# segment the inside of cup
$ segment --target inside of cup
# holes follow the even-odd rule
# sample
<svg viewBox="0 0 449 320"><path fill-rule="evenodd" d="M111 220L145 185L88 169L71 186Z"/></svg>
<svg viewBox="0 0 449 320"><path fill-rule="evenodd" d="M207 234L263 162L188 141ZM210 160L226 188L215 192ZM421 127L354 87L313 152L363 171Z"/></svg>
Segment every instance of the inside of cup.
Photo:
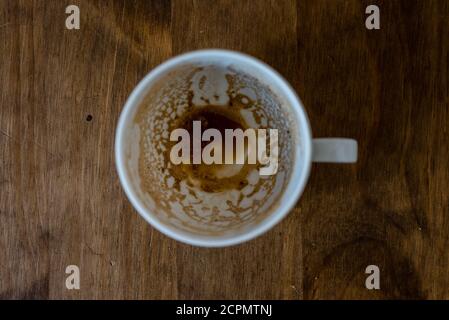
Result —
<svg viewBox="0 0 449 320"><path fill-rule="evenodd" d="M300 130L304 130L298 124L298 111L291 104L291 99L284 94L285 89L255 66L237 60L199 56L162 65L147 76L136 89L125 107L126 116L120 144L123 150L124 169L129 190L140 208L140 213L166 233L173 232L188 237L227 238L245 234L265 221L292 197L292 179L304 174L305 166L298 166L298 163L309 161L305 153ZM174 165L167 156L170 143L170 133L176 126L176 120L194 108L213 106L220 108L231 108L232 102L242 103L241 113L250 128L263 128L278 129L278 164L276 174L262 176L257 168L247 172L247 184L241 188L227 189L213 192L203 190L189 181L173 175Z"/></svg>

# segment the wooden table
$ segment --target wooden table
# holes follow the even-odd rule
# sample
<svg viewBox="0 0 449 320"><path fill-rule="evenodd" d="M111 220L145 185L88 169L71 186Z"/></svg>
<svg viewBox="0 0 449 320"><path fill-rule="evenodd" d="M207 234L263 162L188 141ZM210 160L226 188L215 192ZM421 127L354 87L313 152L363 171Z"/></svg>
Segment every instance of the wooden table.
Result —
<svg viewBox="0 0 449 320"><path fill-rule="evenodd" d="M47 1L1 1L0 6L0 298L95 298L204 299L449 298L449 1L400 0L388 1L331 0L145 1ZM175 242L150 227L133 209L121 189L114 166L113 141L117 119L125 100L138 81L154 67L172 56L191 50L211 47L238 50L262 59L283 74L301 96L311 120L314 136L339 136L356 138L359 142L359 162L355 165L315 164L304 195L287 218L268 233L243 245L222 249L197 248ZM81 30L67 30L65 7L70 4L78 5L81 12ZM365 9L370 3L380 6L381 30L367 30ZM73 264L80 267L81 290L67 290L65 267ZM380 290L367 290L365 268L372 264L380 267Z"/></svg>

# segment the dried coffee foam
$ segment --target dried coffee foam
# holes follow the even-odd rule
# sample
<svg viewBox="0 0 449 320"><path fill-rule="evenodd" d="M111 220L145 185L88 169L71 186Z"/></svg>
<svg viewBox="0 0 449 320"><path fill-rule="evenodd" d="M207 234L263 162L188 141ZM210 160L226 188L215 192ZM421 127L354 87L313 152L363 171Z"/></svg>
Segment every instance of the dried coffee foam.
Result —
<svg viewBox="0 0 449 320"><path fill-rule="evenodd" d="M128 130L126 168L135 191L144 206L161 222L189 233L211 236L221 236L247 230L272 213L279 205L280 196L288 184L294 162L295 149L298 145L298 133L288 109L282 106L285 101L281 101L266 84L231 65L218 66L215 62L213 65L184 65L166 73L157 79L141 101ZM249 172L247 179L248 183L242 190L226 190L215 193L206 192L183 181L178 181L175 188L175 179L170 173L172 164L166 156L170 133L175 119L181 116L192 107L203 107L207 105L227 106L231 98L236 97L249 106L241 109L241 114L250 128L278 128L279 157L277 174L270 176L261 176L256 169Z"/></svg>

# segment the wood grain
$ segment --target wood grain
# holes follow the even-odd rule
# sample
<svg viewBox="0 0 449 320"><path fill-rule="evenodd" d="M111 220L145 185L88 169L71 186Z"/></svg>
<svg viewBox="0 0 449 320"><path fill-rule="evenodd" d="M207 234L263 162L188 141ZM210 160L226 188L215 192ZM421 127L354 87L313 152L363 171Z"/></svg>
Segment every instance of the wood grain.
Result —
<svg viewBox="0 0 449 320"><path fill-rule="evenodd" d="M0 255L0 299L75 299L343 299L347 298L378 299L390 298L419 299L449 298L449 169L449 65L449 1L378 1L340 0L230 1L180 1L29 1L0 1ZM281 72L300 94L309 115L314 136L344 136L359 140L359 162L355 165L314 165L309 183L301 200L285 220L268 233L243 245L222 249L201 249L178 243L152 229L131 207L120 187L113 160L113 138L118 115L128 95L141 78L155 66L174 55L195 49L211 47L238 50L260 58ZM365 267L372 263L381 268L381 291L365 289ZM381 29L370 31L365 28L365 7L375 3L381 8ZM71 264L79 265L81 274L81 290L65 289L65 267ZM65 29L65 6L77 4L81 12L81 30Z"/></svg>

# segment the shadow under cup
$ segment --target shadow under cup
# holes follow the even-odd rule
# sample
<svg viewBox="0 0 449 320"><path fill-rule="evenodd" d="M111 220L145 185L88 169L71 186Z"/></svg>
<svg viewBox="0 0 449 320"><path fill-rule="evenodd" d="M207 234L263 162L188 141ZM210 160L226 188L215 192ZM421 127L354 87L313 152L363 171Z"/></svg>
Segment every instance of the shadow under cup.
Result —
<svg viewBox="0 0 449 320"><path fill-rule="evenodd" d="M280 75L262 62L243 54L220 50L203 50L182 55L169 60L155 69L142 80L128 99L120 118L116 135L116 163L122 185L132 204L145 219L163 233L177 240L194 245L205 246L227 246L248 240L266 231L282 219L294 205L302 192L309 174L311 159L311 134L307 118L295 93ZM228 111L239 112L250 129L278 129L278 165L276 174L263 176L256 168L247 171L245 178L245 184L241 187L212 192L203 190L192 179L174 174L176 169L169 156L171 144L170 134L177 126L177 120L196 109L208 107Z"/></svg>

